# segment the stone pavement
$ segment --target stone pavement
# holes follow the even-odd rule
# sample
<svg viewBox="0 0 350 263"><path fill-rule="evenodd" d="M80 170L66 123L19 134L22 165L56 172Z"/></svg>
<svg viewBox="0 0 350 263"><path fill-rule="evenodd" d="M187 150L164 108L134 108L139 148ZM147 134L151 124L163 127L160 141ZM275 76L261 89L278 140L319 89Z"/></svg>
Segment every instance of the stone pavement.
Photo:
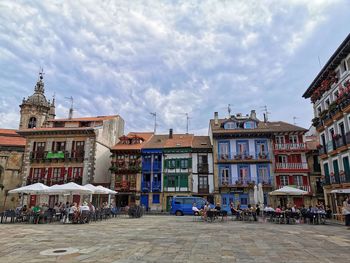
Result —
<svg viewBox="0 0 350 263"><path fill-rule="evenodd" d="M51 224L47 225L7 224L0 225L0 262L117 262L283 262L350 262L350 231L343 226L327 225L279 225L268 223L218 222L211 223L201 222L194 222L191 216L182 217L168 216L146 216L139 219L116 218L105 221L83 225L71 225ZM62 250L57 253L51 250Z"/></svg>

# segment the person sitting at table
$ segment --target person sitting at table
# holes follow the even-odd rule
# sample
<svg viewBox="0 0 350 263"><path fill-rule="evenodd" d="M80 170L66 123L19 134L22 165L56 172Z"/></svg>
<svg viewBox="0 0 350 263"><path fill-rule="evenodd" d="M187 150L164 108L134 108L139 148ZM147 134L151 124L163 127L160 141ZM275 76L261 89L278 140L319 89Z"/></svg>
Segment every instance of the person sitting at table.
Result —
<svg viewBox="0 0 350 263"><path fill-rule="evenodd" d="M74 202L69 209L69 212L68 217L69 221L74 221L74 220L76 216L76 214L78 211L77 203Z"/></svg>
<svg viewBox="0 0 350 263"><path fill-rule="evenodd" d="M81 213L83 211L90 211L90 209L87 202L85 200L81 206L80 205L80 209Z"/></svg>
<svg viewBox="0 0 350 263"><path fill-rule="evenodd" d="M94 205L90 202L88 204L90 212L94 213L95 211L95 209Z"/></svg>
<svg viewBox="0 0 350 263"><path fill-rule="evenodd" d="M232 216L235 215L236 215L236 219L239 219L239 212L236 208L235 210L234 204L231 200L230 204L230 208Z"/></svg>
<svg viewBox="0 0 350 263"><path fill-rule="evenodd" d="M217 203L214 209L218 211L221 211L221 207L220 203Z"/></svg>
<svg viewBox="0 0 350 263"><path fill-rule="evenodd" d="M34 214L34 223L37 224L39 223L40 218L40 214L42 210L39 204L35 205L32 209L32 210Z"/></svg>
<svg viewBox="0 0 350 263"><path fill-rule="evenodd" d="M276 213L281 213L282 211L281 207L279 206L277 206L277 208L275 210Z"/></svg>
<svg viewBox="0 0 350 263"><path fill-rule="evenodd" d="M260 203L259 203L257 204L256 205L256 209L255 207L256 213L257 214L255 215L260 216Z"/></svg>
<svg viewBox="0 0 350 263"><path fill-rule="evenodd" d="M201 210L197 208L196 203L193 203L192 208L192 210L195 216L196 215L198 215L196 216L201 215Z"/></svg>
<svg viewBox="0 0 350 263"><path fill-rule="evenodd" d="M332 217L333 212L332 211L330 205L327 205L326 207L326 211L325 211L326 213L326 217L327 219L331 219Z"/></svg>
<svg viewBox="0 0 350 263"><path fill-rule="evenodd" d="M251 206L251 204L248 204L248 212L250 212L255 222L256 220L257 222L256 210L255 206Z"/></svg>

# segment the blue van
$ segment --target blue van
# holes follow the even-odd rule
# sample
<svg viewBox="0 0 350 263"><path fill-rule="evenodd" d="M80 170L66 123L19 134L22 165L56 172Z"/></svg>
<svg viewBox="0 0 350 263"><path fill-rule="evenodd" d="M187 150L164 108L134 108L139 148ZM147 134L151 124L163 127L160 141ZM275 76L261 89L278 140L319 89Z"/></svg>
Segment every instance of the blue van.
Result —
<svg viewBox="0 0 350 263"><path fill-rule="evenodd" d="M170 214L178 216L187 215L191 215L193 214L192 209L193 203L196 203L196 207L199 209L203 208L207 200L203 198L199 197L187 196L174 196L172 200L171 205ZM210 204L210 207L214 209L214 205Z"/></svg>

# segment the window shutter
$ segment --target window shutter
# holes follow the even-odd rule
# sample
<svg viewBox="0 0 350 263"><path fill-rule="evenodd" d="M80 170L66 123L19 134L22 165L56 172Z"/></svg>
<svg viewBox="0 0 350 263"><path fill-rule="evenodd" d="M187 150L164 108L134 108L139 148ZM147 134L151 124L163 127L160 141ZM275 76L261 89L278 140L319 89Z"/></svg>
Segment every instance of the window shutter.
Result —
<svg viewBox="0 0 350 263"><path fill-rule="evenodd" d="M164 163L165 168L168 169L169 167L169 160L165 160Z"/></svg>
<svg viewBox="0 0 350 263"><path fill-rule="evenodd" d="M51 180L52 172L52 168L50 168L52 167L48 168L47 179L47 184L50 185L51 185Z"/></svg>
<svg viewBox="0 0 350 263"><path fill-rule="evenodd" d="M44 180L45 178L45 172L46 168L41 168L41 172L40 176L41 180Z"/></svg>
<svg viewBox="0 0 350 263"><path fill-rule="evenodd" d="M164 175L163 184L164 189L166 187L167 187L168 180L168 176Z"/></svg>
<svg viewBox="0 0 350 263"><path fill-rule="evenodd" d="M33 177L33 168L30 168L29 175L28 179L29 177L30 181Z"/></svg>
<svg viewBox="0 0 350 263"><path fill-rule="evenodd" d="M69 167L68 170L67 176L67 180L70 180L72 177L72 167Z"/></svg>
<svg viewBox="0 0 350 263"><path fill-rule="evenodd" d="M288 176L288 179L289 185L293 185L294 184L293 177L294 176Z"/></svg>
<svg viewBox="0 0 350 263"><path fill-rule="evenodd" d="M280 182L280 176L276 176L276 184L278 187L281 183Z"/></svg>
<svg viewBox="0 0 350 263"><path fill-rule="evenodd" d="M51 151L54 151L55 143L53 140L52 144Z"/></svg>
<svg viewBox="0 0 350 263"><path fill-rule="evenodd" d="M308 180L307 176L303 176L303 185L306 186L308 185Z"/></svg>
<svg viewBox="0 0 350 263"><path fill-rule="evenodd" d="M192 158L188 158L188 168L192 168Z"/></svg>
<svg viewBox="0 0 350 263"><path fill-rule="evenodd" d="M180 187L188 187L188 179L187 175L181 175L180 178Z"/></svg>
<svg viewBox="0 0 350 263"><path fill-rule="evenodd" d="M61 170L60 176L61 180L64 180L65 174L65 170L66 172L65 167L62 167Z"/></svg>
<svg viewBox="0 0 350 263"><path fill-rule="evenodd" d="M180 166L180 159L176 159L176 168L179 168Z"/></svg>

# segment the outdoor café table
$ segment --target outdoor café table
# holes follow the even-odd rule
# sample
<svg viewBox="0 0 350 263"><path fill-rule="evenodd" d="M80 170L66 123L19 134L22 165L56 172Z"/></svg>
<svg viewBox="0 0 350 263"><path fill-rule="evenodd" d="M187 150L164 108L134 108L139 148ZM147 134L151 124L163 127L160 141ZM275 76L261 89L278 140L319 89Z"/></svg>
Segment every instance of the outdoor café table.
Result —
<svg viewBox="0 0 350 263"><path fill-rule="evenodd" d="M211 209L206 212L207 216L207 220L208 222L212 222L216 219L214 218L217 218L218 214L219 211L218 211L214 209Z"/></svg>

